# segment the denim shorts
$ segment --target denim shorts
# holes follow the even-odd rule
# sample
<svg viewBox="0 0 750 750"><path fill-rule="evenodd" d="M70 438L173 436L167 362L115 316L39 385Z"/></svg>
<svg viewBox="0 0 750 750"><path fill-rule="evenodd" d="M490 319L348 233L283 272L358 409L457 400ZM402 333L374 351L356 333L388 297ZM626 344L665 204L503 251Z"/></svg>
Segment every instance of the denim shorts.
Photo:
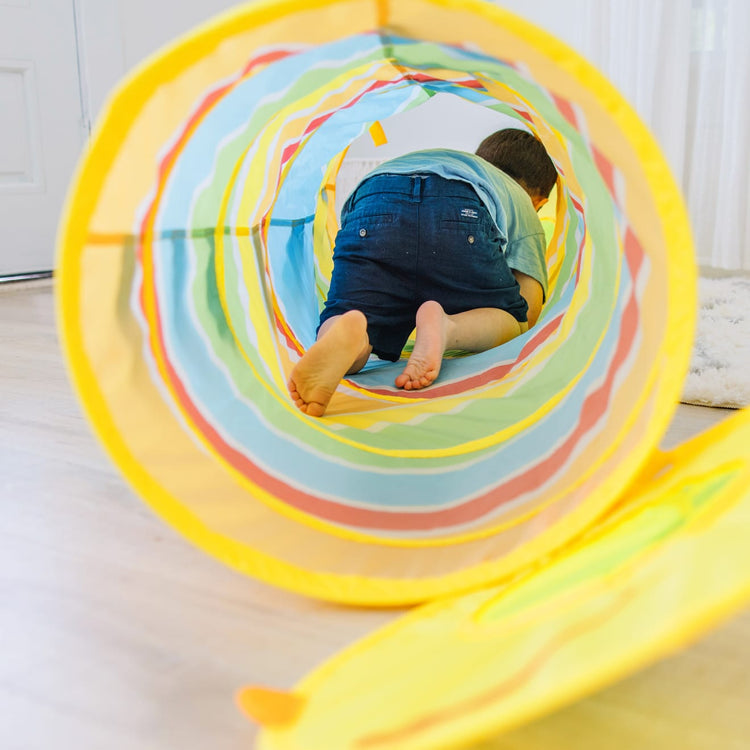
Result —
<svg viewBox="0 0 750 750"><path fill-rule="evenodd" d="M361 310L367 319L369 339L375 354L382 359L397 361L414 326L417 309L427 300L437 300L449 314L485 307L504 309L520 322L527 321L527 305L501 251L501 237L486 207L470 184L431 174L382 174L366 179L347 200L342 212L342 224L335 241L331 284L320 322L353 309Z"/></svg>

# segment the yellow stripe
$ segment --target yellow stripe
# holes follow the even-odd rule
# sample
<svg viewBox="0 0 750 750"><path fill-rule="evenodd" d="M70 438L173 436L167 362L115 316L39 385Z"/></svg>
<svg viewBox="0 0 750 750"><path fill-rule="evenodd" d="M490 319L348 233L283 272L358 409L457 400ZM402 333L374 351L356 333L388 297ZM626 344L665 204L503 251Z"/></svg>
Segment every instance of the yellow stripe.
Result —
<svg viewBox="0 0 750 750"><path fill-rule="evenodd" d="M384 130L381 123L378 121L374 121L369 128L369 133L375 146L379 147L386 144L388 141Z"/></svg>

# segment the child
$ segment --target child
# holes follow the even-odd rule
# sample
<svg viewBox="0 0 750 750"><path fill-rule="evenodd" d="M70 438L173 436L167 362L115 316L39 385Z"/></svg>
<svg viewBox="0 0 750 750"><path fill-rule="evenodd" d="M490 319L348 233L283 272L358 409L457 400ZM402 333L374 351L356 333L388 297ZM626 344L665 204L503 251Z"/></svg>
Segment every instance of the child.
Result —
<svg viewBox="0 0 750 750"><path fill-rule="evenodd" d="M382 164L359 184L342 209L342 224L335 241L331 287L321 316L317 340L292 370L288 386L293 401L305 414L322 416L342 377L360 371L371 353L395 362L416 324L416 338L412 354L394 385L407 391L427 387L437 378L446 348L480 352L499 345L521 334L536 322L546 294L545 235L536 213L546 201L556 181L556 170L540 141L525 131L507 128L485 138L475 154L439 149L410 153Z"/></svg>

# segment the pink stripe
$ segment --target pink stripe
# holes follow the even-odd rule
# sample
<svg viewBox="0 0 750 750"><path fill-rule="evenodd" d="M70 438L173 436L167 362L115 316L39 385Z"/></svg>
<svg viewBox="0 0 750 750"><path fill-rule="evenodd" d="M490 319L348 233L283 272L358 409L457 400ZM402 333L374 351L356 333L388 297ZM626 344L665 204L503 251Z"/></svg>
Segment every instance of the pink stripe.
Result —
<svg viewBox="0 0 750 750"><path fill-rule="evenodd" d="M602 153L596 146L592 144L591 149L597 168L605 183L611 196L615 198L614 175L614 168L612 164Z"/></svg>
<svg viewBox="0 0 750 750"><path fill-rule="evenodd" d="M256 68L285 58L292 55L297 54L297 50L275 50L252 58L243 70L240 77L243 78L250 74Z"/></svg>
<svg viewBox="0 0 750 750"><path fill-rule="evenodd" d="M557 107L560 112L571 125L578 129L578 125L575 111L569 101L559 96L552 92L550 94Z"/></svg>

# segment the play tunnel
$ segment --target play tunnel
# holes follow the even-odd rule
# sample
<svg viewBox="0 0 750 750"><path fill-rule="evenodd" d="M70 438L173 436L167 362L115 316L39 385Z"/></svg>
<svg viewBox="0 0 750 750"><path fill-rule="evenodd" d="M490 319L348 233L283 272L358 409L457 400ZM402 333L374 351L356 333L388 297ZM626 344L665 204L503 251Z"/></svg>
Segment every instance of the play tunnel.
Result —
<svg viewBox="0 0 750 750"><path fill-rule="evenodd" d="M99 436L123 474L154 509L197 545L251 576L313 596L350 603L397 604L420 601L506 577L566 544L615 503L657 445L672 415L688 365L696 303L691 241L683 205L658 147L626 103L596 71L550 36L489 4L446 0L254 2L214 21L145 62L111 96L74 183L61 236L59 309L64 344L77 390ZM285 387L290 370L312 341L329 281L336 226L335 181L349 144L369 130L378 138L381 120L424 103L439 92L513 118L541 138L560 174L547 256L551 287L540 322L525 334L491 351L448 359L433 387L408 393L392 385L401 365L376 361L341 385L324 419L310 418L295 408Z"/></svg>

